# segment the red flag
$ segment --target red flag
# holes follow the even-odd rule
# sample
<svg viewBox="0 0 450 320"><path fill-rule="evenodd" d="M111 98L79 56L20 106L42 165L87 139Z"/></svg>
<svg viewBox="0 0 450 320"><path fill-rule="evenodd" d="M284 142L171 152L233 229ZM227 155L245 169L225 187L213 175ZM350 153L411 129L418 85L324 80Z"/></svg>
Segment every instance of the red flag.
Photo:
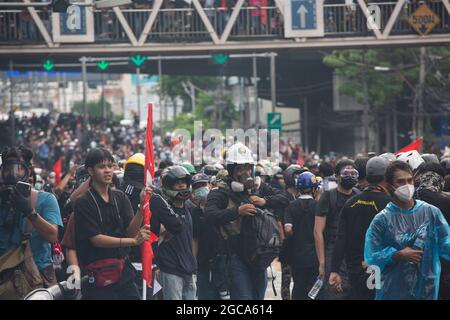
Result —
<svg viewBox="0 0 450 320"><path fill-rule="evenodd" d="M148 104L148 114L146 134L145 168L144 185L151 186L154 175L154 162L153 139L152 133L153 125L153 115L152 104ZM149 239L141 244L142 269L142 274L143 278L146 282L148 287L152 287L152 270L153 256L152 243L158 240L158 237L152 232ZM143 213L145 225L150 225L151 217L151 213L149 204L150 198L147 194L144 198Z"/></svg>
<svg viewBox="0 0 450 320"><path fill-rule="evenodd" d="M421 147L423 142L423 137L420 137L408 145L401 149L396 152L395 154L400 154L398 153L406 152L414 150L420 152Z"/></svg>
<svg viewBox="0 0 450 320"><path fill-rule="evenodd" d="M58 161L54 164L53 169L54 173L55 171L55 186L58 186L60 184L61 180L62 162L62 157L57 160Z"/></svg>

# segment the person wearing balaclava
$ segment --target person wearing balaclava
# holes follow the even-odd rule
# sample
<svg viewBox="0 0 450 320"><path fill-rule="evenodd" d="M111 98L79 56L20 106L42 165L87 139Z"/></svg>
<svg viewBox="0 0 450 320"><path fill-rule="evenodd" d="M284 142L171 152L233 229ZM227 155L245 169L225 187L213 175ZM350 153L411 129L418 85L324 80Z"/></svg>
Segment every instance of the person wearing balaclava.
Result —
<svg viewBox="0 0 450 320"><path fill-rule="evenodd" d="M120 189L127 195L132 205L134 213L138 210L138 206L140 202L140 193L144 186L144 177L145 155L141 153L136 153L129 158L124 165L124 172L123 181L120 187Z"/></svg>
<svg viewBox="0 0 450 320"><path fill-rule="evenodd" d="M358 173L353 160L347 159L342 159L335 165L335 172L336 180L338 184L337 188L326 191L321 195L316 208L316 214L314 230L315 244L317 254L319 262L319 275L325 279L329 278L331 270L331 260L334 247L337 238L339 221L341 211L348 199L360 192L355 187L358 182ZM338 292L334 290L329 286L327 281L324 281L324 292L323 297L327 300L339 300L346 299L349 293L348 279L345 266L343 266L341 274L342 280L342 290Z"/></svg>
<svg viewBox="0 0 450 320"><path fill-rule="evenodd" d="M372 221L366 234L364 254L365 260L375 273L375 278L381 281L375 282L376 294L376 300L436 300L438 296L439 281L441 267L439 258L450 260L450 228L440 209L425 202L413 198L415 190L412 169L407 163L400 161L393 161L386 170L386 179L389 191L393 199Z"/></svg>
<svg viewBox="0 0 450 320"><path fill-rule="evenodd" d="M283 195L264 196L254 194L254 162L253 155L250 149L241 143L236 143L229 148L226 153L226 169L229 174L218 179L218 188L210 191L205 208L205 221L218 229L221 235L226 242L227 252L229 258L230 292L232 300L263 300L267 286L266 269L251 265L246 260L242 243L241 222L255 215L258 209L266 208L274 209L288 201Z"/></svg>
<svg viewBox="0 0 450 320"><path fill-rule="evenodd" d="M443 192L445 171L443 169L439 164L431 163L425 167L425 172L420 176L419 186L416 191L416 198L431 204L440 209L447 221L450 221L450 194ZM450 262L443 260L441 260L442 265L441 280L439 291L439 300L450 300Z"/></svg>

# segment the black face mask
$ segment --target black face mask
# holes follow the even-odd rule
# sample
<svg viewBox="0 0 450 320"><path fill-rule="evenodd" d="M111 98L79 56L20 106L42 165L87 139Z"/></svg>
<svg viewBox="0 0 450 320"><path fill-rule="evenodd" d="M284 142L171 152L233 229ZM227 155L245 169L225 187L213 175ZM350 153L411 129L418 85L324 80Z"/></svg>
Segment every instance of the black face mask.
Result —
<svg viewBox="0 0 450 320"><path fill-rule="evenodd" d="M341 177L341 185L344 189L348 190L352 189L356 185L358 181L357 178L356 178L349 176L344 176L346 177Z"/></svg>

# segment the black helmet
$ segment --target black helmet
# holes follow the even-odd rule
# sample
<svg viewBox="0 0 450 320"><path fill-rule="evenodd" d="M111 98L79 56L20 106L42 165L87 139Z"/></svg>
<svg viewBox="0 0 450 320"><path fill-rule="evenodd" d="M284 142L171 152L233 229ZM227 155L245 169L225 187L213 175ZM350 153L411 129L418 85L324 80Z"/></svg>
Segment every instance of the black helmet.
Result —
<svg viewBox="0 0 450 320"><path fill-rule="evenodd" d="M450 158L446 158L442 159L440 163L443 169L445 170L446 174L450 174Z"/></svg>
<svg viewBox="0 0 450 320"><path fill-rule="evenodd" d="M292 164L294 165L291 165L284 171L283 176L285 182L288 187L295 187L296 185L295 176L300 174L308 170L298 165Z"/></svg>
<svg viewBox="0 0 450 320"><path fill-rule="evenodd" d="M162 185L162 189L165 194L171 198L178 198L184 200L188 199L190 195L191 176L187 169L178 165L174 165L176 166L171 166L163 170L161 174ZM187 185L187 189L181 190L173 190L175 183L180 180L184 180Z"/></svg>
<svg viewBox="0 0 450 320"><path fill-rule="evenodd" d="M216 166L212 165L206 165L202 168L202 172L207 175L210 176L216 176L219 171L219 170Z"/></svg>

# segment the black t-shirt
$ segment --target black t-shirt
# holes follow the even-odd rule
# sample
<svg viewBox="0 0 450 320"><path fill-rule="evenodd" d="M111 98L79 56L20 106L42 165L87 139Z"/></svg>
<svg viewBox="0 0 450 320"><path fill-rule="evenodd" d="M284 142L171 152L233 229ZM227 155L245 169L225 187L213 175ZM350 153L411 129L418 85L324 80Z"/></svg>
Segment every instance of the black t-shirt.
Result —
<svg viewBox="0 0 450 320"><path fill-rule="evenodd" d="M304 268L313 267L318 265L318 261L315 249L314 232L315 215L317 202L312 197L307 199L302 197L292 202L286 210L284 220L285 224L291 224L293 228L292 244L293 246L292 252L293 252L292 266L295 268Z"/></svg>
<svg viewBox="0 0 450 320"><path fill-rule="evenodd" d="M355 196L349 200L341 211L337 239L334 248L332 260L332 272L338 272L345 256L349 272L358 273L362 272L362 261L364 261L364 253L365 235L369 226L376 214L384 209L391 199L385 192L379 192L367 190Z"/></svg>
<svg viewBox="0 0 450 320"><path fill-rule="evenodd" d="M324 234L326 246L333 245L336 239L339 219L339 217L341 210L344 206L348 199L349 199L357 193L355 190L352 190L352 194L348 195L340 192L336 189L334 189L329 191L325 191L319 200L317 205L316 216L322 217L326 217L326 222ZM331 203L331 195L332 191L336 193L336 203Z"/></svg>
<svg viewBox="0 0 450 320"><path fill-rule="evenodd" d="M122 191L116 190L109 190L109 202L105 202L95 189L90 188L90 190L81 196L75 203L74 209L76 230L76 242L77 252L81 265L86 265L95 261L110 258L124 258L128 256L129 248L97 248L92 245L90 238L100 234L113 237L126 238L126 230L133 218L133 210L127 197ZM96 203L92 197L95 197Z"/></svg>
<svg viewBox="0 0 450 320"><path fill-rule="evenodd" d="M288 207L284 208L280 208L276 210L275 209L275 214L278 220L284 225L285 223L284 218L285 220L286 211ZM289 204L293 204L291 203L296 200L295 196L286 190L287 191L282 191L281 194L285 196L289 201Z"/></svg>
<svg viewBox="0 0 450 320"><path fill-rule="evenodd" d="M217 254L226 252L225 244L220 235L216 227L210 224L206 224L205 216L203 211L200 207L195 207L191 212L193 223L193 235L194 239L198 240L198 255L197 259L199 271L205 271L210 270L211 266L211 261Z"/></svg>
<svg viewBox="0 0 450 320"><path fill-rule="evenodd" d="M156 251L156 257L155 262L163 272L180 276L191 275L196 272L197 263L192 251L193 233L192 220L190 212L185 207L179 208L171 205L162 195L154 193L150 201L150 209L152 213L151 226L151 230L156 234L160 236L160 242ZM161 223L170 234L166 239L162 239L160 232Z"/></svg>

